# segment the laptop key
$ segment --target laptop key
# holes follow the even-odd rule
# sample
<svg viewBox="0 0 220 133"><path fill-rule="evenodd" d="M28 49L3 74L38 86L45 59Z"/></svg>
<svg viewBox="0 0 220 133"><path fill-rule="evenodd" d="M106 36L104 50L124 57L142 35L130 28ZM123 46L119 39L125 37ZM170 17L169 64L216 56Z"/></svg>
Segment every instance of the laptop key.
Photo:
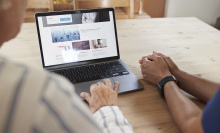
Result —
<svg viewBox="0 0 220 133"><path fill-rule="evenodd" d="M104 78L117 77L117 76L126 75L130 73L122 66L120 62L116 61L113 62L110 62L98 64L86 66L80 67L78 67L66 69L54 71L56 73L62 75L67 78L73 83L78 83L95 80Z"/></svg>
<svg viewBox="0 0 220 133"><path fill-rule="evenodd" d="M126 71L127 72L123 72L122 71L123 75L128 75L130 73Z"/></svg>
<svg viewBox="0 0 220 133"><path fill-rule="evenodd" d="M114 73L113 75L114 77L119 76L119 73Z"/></svg>

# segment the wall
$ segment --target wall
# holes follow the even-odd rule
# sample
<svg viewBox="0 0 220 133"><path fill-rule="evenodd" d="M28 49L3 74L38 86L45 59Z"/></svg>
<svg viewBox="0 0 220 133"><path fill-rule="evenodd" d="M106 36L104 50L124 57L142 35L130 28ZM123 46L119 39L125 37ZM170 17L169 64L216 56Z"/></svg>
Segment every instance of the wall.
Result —
<svg viewBox="0 0 220 133"><path fill-rule="evenodd" d="M194 16L198 18L211 25L214 25L216 21L217 17L219 17L220 15L220 0L167 0L165 10L165 17L189 17Z"/></svg>

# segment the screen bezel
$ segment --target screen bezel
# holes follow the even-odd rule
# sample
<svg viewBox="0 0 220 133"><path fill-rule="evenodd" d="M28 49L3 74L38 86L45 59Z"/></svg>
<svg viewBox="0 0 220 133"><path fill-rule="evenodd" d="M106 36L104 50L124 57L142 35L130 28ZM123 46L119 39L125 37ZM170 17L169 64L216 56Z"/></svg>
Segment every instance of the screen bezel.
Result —
<svg viewBox="0 0 220 133"><path fill-rule="evenodd" d="M75 66L94 63L106 61L118 59L120 59L120 56L118 42L117 31L115 17L115 12L113 8L101 8L99 9L91 9L81 10L63 11L50 12L42 13L36 13L35 16L37 30L39 43L41 56L42 61L42 65L44 69L62 68L70 66ZM60 64L56 65L45 66L44 59L44 57L42 45L40 32L38 20L38 17L50 16L57 15L74 14L84 13L95 12L101 12L103 11L108 11L108 12L112 11L113 15L113 19L115 34L116 45L117 51L117 56L115 56L104 58L90 60L84 61L73 62Z"/></svg>

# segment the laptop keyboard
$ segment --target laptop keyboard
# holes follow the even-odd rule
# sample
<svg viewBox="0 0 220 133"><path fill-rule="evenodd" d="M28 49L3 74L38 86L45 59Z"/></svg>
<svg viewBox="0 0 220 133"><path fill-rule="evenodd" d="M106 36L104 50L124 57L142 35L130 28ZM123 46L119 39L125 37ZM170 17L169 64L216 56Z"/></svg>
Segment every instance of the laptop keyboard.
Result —
<svg viewBox="0 0 220 133"><path fill-rule="evenodd" d="M129 73L119 61L113 61L115 62L110 62L98 64L91 65L87 66L71 68L67 69L58 70L54 71L56 73L62 75L70 80L73 84L89 81L106 78L113 77L115 77L123 75L128 75Z"/></svg>

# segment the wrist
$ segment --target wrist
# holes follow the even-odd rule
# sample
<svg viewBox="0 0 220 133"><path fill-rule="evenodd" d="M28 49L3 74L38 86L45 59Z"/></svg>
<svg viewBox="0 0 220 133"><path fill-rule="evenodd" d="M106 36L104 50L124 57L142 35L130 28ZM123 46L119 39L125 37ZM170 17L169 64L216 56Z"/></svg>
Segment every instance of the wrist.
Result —
<svg viewBox="0 0 220 133"><path fill-rule="evenodd" d="M167 82L164 86L164 97L166 98L167 95L166 95L168 91L171 91L177 87L174 87L178 85L177 84L175 81L171 81Z"/></svg>
<svg viewBox="0 0 220 133"><path fill-rule="evenodd" d="M177 85L178 84L174 81L171 81L167 82L164 86L164 93L167 88L171 88L171 86L175 85L173 84Z"/></svg>
<svg viewBox="0 0 220 133"><path fill-rule="evenodd" d="M176 78L172 75L168 75L170 76L167 76L162 79L160 79L162 80L157 83L159 94L160 92L161 97L164 97L164 88L166 84L172 81L176 83L177 85L177 81Z"/></svg>
<svg viewBox="0 0 220 133"><path fill-rule="evenodd" d="M172 72L167 72L162 74L161 73L159 80L159 82L165 78L165 77L173 75L170 73Z"/></svg>
<svg viewBox="0 0 220 133"><path fill-rule="evenodd" d="M98 113L100 110L104 112L110 108L111 107L115 109L119 110L119 107L117 105L113 105L111 106L103 106L98 109L94 112L92 112L93 115Z"/></svg>

